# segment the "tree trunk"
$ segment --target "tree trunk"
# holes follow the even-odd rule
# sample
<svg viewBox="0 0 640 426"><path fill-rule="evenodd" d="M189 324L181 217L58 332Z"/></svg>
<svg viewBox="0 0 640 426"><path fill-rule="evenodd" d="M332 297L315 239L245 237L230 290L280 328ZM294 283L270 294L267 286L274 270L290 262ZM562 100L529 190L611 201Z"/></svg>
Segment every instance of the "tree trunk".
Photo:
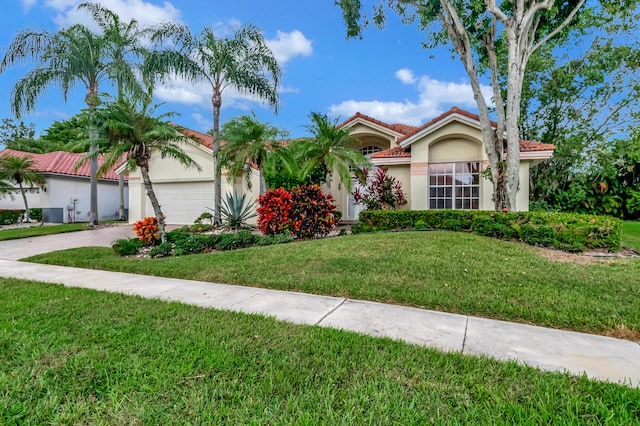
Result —
<svg viewBox="0 0 640 426"><path fill-rule="evenodd" d="M152 183L149 176L149 170L147 165L143 165L145 166L140 166L140 169L145 187L146 193L149 198L152 205L153 210L158 222L159 231L160 237L162 243L166 242L166 237L164 216L161 210L161 207L152 187Z"/></svg>
<svg viewBox="0 0 640 426"><path fill-rule="evenodd" d="M98 181L97 172L99 167L98 160L98 130L95 125L95 112L98 105L98 89L97 84L92 84L89 89L85 99L86 104L89 108L89 126L88 130L90 143L89 156L90 154L90 206L89 223L92 227L98 225L98 189L97 185Z"/></svg>
<svg viewBox="0 0 640 426"><path fill-rule="evenodd" d="M29 222L29 209L26 195L21 181L18 181L19 188L22 195L25 206L25 215L24 222Z"/></svg>
<svg viewBox="0 0 640 426"><path fill-rule="evenodd" d="M220 112L222 101L220 90L216 87L214 90L214 94L212 98L213 110L213 163L215 176L214 181L214 225L218 226L222 224L221 215L221 173L218 169L218 162L217 157L220 146L220 142L218 138L219 134L219 126Z"/></svg>
<svg viewBox="0 0 640 426"><path fill-rule="evenodd" d="M119 194L119 220L124 222L125 218L125 210L124 189L124 178L123 174L118 176Z"/></svg>

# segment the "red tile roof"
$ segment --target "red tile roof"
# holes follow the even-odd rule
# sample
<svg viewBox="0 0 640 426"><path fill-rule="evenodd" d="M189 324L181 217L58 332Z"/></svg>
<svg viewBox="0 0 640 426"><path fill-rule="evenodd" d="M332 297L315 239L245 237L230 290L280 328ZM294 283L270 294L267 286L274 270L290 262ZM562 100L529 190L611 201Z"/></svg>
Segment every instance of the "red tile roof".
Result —
<svg viewBox="0 0 640 426"><path fill-rule="evenodd" d="M358 112L357 113L340 124L339 123L338 127L342 127L346 125L357 118L361 118L365 120L384 127L401 134L406 135L415 131L416 127L407 125L399 124L388 124L376 119Z"/></svg>
<svg viewBox="0 0 640 426"><path fill-rule="evenodd" d="M210 149L213 149L213 136L208 134L189 129L175 124L173 124L181 134L197 142Z"/></svg>
<svg viewBox="0 0 640 426"><path fill-rule="evenodd" d="M411 158L411 153L406 151L402 148L398 146L393 148L381 151L371 155L371 158Z"/></svg>
<svg viewBox="0 0 640 426"><path fill-rule="evenodd" d="M547 144L539 142L527 140L520 140L520 152L527 152L546 151L550 151L555 150L555 145L551 144Z"/></svg>
<svg viewBox="0 0 640 426"><path fill-rule="evenodd" d="M18 157L30 157L35 163L38 170L43 173L48 174L54 174L89 177L89 161L85 162L82 166L75 170L75 165L82 156L86 155L83 153L73 153L58 151L42 154L37 154L20 151L5 149L0 152L0 157L8 155ZM108 170L106 174L100 177L100 179L111 180L116 180L119 178L115 172L117 165ZM103 157L101 154L99 158L99 163L102 162Z"/></svg>

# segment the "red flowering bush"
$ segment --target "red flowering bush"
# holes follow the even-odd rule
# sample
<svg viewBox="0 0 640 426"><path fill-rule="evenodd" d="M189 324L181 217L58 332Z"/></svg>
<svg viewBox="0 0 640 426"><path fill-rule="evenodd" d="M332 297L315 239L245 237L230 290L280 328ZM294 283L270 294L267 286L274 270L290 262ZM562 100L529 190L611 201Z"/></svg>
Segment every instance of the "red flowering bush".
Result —
<svg viewBox="0 0 640 426"><path fill-rule="evenodd" d="M363 204L369 210L393 210L402 205L407 204L405 195L401 187L401 183L393 176L389 176L386 170L382 168L377 168L371 177L368 169L363 168L355 170L356 179L363 189L356 188L352 194L356 203Z"/></svg>
<svg viewBox="0 0 640 426"><path fill-rule="evenodd" d="M132 230L135 231L139 239L147 245L153 244L159 241L159 229L158 222L156 217L145 217L145 218L134 223Z"/></svg>
<svg viewBox="0 0 640 426"><path fill-rule="evenodd" d="M324 237L334 229L337 222L337 219L334 214L336 207L333 203L334 199L330 194L324 194L318 184L311 185L302 185L292 188L292 205L289 216L290 216L291 230L296 237L305 238Z"/></svg>
<svg viewBox="0 0 640 426"><path fill-rule="evenodd" d="M268 235L274 235L282 233L289 229L289 215L292 205L291 201L292 197L291 193L283 188L279 188L274 190L269 190L265 195L258 197L258 202L259 206L258 211L259 218L258 225L263 234Z"/></svg>
<svg viewBox="0 0 640 426"><path fill-rule="evenodd" d="M258 224L264 235L273 235L289 231L288 232L299 238L309 238L325 236L334 229L337 219L334 214L336 207L333 203L334 199L331 195L323 193L319 185L302 185L292 188L291 192L281 188L268 191L265 195L258 198L259 207L258 211L259 217Z"/></svg>

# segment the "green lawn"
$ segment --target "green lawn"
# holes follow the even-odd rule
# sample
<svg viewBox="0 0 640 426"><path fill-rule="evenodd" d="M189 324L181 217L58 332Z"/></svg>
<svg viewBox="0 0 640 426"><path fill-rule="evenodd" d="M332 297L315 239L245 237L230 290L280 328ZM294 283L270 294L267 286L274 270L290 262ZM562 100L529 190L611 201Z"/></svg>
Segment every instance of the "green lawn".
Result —
<svg viewBox="0 0 640 426"><path fill-rule="evenodd" d="M0 425L80 424L113 425L254 424L592 424L637 424L640 417L640 390L560 374L544 373L517 364L444 353L398 342L319 327L291 325L266 318L108 293L9 279L0 280Z"/></svg>
<svg viewBox="0 0 640 426"><path fill-rule="evenodd" d="M88 229L87 225L82 223L73 223L71 224L50 225L44 226L34 226L22 228L4 229L0 229L0 241L24 238L38 236L72 232L86 230Z"/></svg>
<svg viewBox="0 0 640 426"><path fill-rule="evenodd" d="M640 222L632 222L623 222L623 226L622 245L624 247L631 248L640 253Z"/></svg>
<svg viewBox="0 0 640 426"><path fill-rule="evenodd" d="M402 232L367 234L201 255L156 259L120 258L110 248L83 248L52 253L33 257L29 261L225 283L230 283L337 296L413 306L431 309L615 336L640 340L640 259L584 265L547 260L533 247L464 233L442 232Z"/></svg>

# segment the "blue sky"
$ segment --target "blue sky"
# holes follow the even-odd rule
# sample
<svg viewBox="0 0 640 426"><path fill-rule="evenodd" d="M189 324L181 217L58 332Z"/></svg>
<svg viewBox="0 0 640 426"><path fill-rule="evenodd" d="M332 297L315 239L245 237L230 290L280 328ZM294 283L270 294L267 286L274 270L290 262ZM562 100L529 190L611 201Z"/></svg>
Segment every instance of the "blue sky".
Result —
<svg viewBox="0 0 640 426"><path fill-rule="evenodd" d="M222 123L235 116L254 112L259 119L288 130L293 137L305 136L309 112L316 111L344 120L358 111L386 122L419 125L456 105L472 111L477 110L463 66L447 50L427 51L420 46L425 36L414 26L402 24L396 16L390 15L386 30L367 29L362 40L345 38L346 33L340 10L332 0L284 0L272 1L250 0L169 1L147 0L101 0L101 4L119 14L124 21L133 18L147 25L169 20L187 24L195 34L207 25L221 35L231 26L249 22L261 28L283 69L280 92L281 104L277 115L260 103L228 91L223 94ZM80 0L4 0L3 25L0 29L0 45L4 51L19 30L27 28L54 31L74 23L90 23L88 16L75 9ZM200 132L212 128L211 88L178 80L155 90L157 102L166 102L161 111L174 111L180 114L171 120ZM76 114L83 107L84 87L76 87L65 104L58 87L52 86L37 104L36 112L22 117L22 121L35 123L39 132L55 120L63 120ZM0 76L0 118L11 117L9 96L14 83L30 69L29 65L12 67ZM365 8L373 2L363 1Z"/></svg>

